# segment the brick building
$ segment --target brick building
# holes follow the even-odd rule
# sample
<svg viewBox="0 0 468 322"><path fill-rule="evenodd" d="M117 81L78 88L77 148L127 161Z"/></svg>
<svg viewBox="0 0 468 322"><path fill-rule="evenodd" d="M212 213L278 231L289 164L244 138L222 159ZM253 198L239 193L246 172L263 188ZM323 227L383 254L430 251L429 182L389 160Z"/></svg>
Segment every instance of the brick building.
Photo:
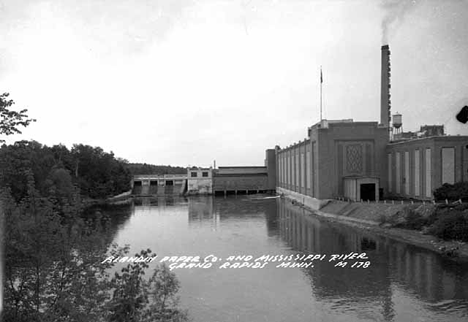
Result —
<svg viewBox="0 0 468 322"><path fill-rule="evenodd" d="M399 132L393 136L394 142L389 141L392 128L390 113L390 51L387 44L382 49L381 93L380 122L355 122L351 120L323 120L308 129L308 138L283 149L276 147L277 178L277 192L287 195L312 208L318 209L329 199L342 197L353 200L378 200L384 197L400 197L422 199L432 199L433 191L445 183L453 183L461 181L468 181L468 136L448 136L441 125L422 126L418 133L406 132L412 135L405 135ZM394 126L397 131L401 125L401 115L397 114Z"/></svg>
<svg viewBox="0 0 468 322"><path fill-rule="evenodd" d="M275 191L276 187L276 156L274 148L266 150L265 165L263 166L228 166L220 167L213 172L213 192L230 193L268 192Z"/></svg>
<svg viewBox="0 0 468 322"><path fill-rule="evenodd" d="M383 163L379 161L385 157L385 148L388 143L388 128L380 126L375 122L355 122L351 120L333 121L324 120L309 128L309 137L303 141L283 149L277 148L278 179L277 186L282 193L288 193L292 192L318 200L346 196L353 199L361 199L361 197L372 200L378 200L380 187L386 184L385 177L381 175L386 171ZM318 201L310 200L313 204Z"/></svg>
<svg viewBox="0 0 468 322"><path fill-rule="evenodd" d="M445 183L452 184L456 182L468 181L468 136L435 136L431 137L391 143L386 146L387 159L386 161L388 182L387 189L388 194L417 199L431 199L433 191Z"/></svg>

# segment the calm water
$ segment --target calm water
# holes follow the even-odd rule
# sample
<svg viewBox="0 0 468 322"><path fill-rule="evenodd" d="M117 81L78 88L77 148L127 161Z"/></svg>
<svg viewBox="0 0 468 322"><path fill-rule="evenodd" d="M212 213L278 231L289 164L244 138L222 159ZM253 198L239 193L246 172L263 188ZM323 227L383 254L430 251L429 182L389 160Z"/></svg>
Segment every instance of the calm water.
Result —
<svg viewBox="0 0 468 322"><path fill-rule="evenodd" d="M145 201L133 207L131 216L119 224L118 232L114 241L120 244L130 244L133 253L148 247L158 254L158 261L165 256L202 256L214 255L224 260L209 268L173 269L181 283L181 307L188 309L193 321L221 321L406 321L468 321L468 266L454 263L435 254L418 248L374 235L369 231L363 231L340 225L324 222L281 199L264 199L260 196L233 197L205 197L185 199L160 199L156 202ZM342 254L350 252L366 252L371 264L368 268L335 267L328 259L314 262L314 267L304 268L276 268L277 263L270 263L263 269L244 268L224 269L219 268L230 255L251 255L255 258L262 255L321 254ZM349 260L349 266L357 260Z"/></svg>

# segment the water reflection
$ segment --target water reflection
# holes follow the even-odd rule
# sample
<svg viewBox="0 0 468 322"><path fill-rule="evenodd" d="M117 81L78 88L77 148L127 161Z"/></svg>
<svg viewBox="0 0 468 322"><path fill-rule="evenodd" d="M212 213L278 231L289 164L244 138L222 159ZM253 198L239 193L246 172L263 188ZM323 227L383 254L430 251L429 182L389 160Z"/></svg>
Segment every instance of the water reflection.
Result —
<svg viewBox="0 0 468 322"><path fill-rule="evenodd" d="M316 298L321 301L336 300L335 310L350 310L358 304L366 303L366 307L377 307L381 316L370 316L379 320L392 321L399 314L395 312L395 302L399 302L403 296L410 301L423 299L426 308L436 313L445 314L452 309L460 318L468 316L468 266L444 259L437 254L390 239L373 235L371 231L367 232L340 225L321 221L287 202L278 201L278 212L280 232L283 239L294 249L302 252L324 254L336 254L354 252L368 254L371 265L368 269L358 269L349 267L353 261L348 261L348 267L339 268L334 267L334 263L321 263L313 268L304 270L310 279ZM396 295L401 297L395 301Z"/></svg>
<svg viewBox="0 0 468 322"><path fill-rule="evenodd" d="M253 201L262 199L253 199L239 196L239 197L232 196L228 198L214 198L210 196L200 196L198 197L191 197L188 201L188 212L189 226L193 228L205 226L209 226L214 230L219 229L223 222L227 225L240 222L255 222L263 224L267 208L263 202L257 203ZM276 212L276 205L270 202L270 211ZM238 207L241 202L242 206Z"/></svg>
<svg viewBox="0 0 468 322"><path fill-rule="evenodd" d="M206 224L211 225L215 228L219 225L219 216L214 210L214 198L206 196L201 196L197 198L191 198L188 202L188 214L189 224L192 226L198 226Z"/></svg>
<svg viewBox="0 0 468 322"><path fill-rule="evenodd" d="M195 321L337 321L466 321L468 316L468 289L464 288L468 283L468 266L448 261L431 252L375 235L371 231L359 230L335 223L329 223L308 214L301 209L281 199L264 199L260 196L233 196L225 198L204 197L147 199L134 204L132 215L120 229L116 242L132 245L135 249L151 248L161 256L199 255L204 256L211 254L225 258L232 255L252 255L257 257L262 255L325 254L367 253L371 265L366 269L349 267L354 261L349 261L348 266L338 268L328 261L316 262L313 267L297 269L283 269L270 265L260 270L251 269L223 270L218 268L193 270L180 269L175 271L181 283L181 303L189 310Z"/></svg>
<svg viewBox="0 0 468 322"><path fill-rule="evenodd" d="M167 196L163 197L147 197L135 198L133 201L133 205L139 209L144 209L148 210L152 207L158 207L162 208L175 206L175 205L179 206L183 205L187 202L187 198L183 196Z"/></svg>
<svg viewBox="0 0 468 322"><path fill-rule="evenodd" d="M131 204L118 204L116 205L108 204L91 205L83 210L82 216L88 223L92 223L93 228L101 227L100 232L102 239L106 245L109 245L115 237L119 230L123 228L131 216L133 209Z"/></svg>

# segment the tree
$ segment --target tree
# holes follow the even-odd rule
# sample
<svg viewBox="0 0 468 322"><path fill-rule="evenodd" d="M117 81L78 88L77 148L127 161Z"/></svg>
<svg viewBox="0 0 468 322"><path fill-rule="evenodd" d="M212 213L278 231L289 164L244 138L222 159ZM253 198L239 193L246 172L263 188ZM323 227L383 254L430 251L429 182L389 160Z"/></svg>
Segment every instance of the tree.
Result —
<svg viewBox="0 0 468 322"><path fill-rule="evenodd" d="M108 153L99 147L93 147L88 145L76 144L72 148L71 153L73 160L73 167L72 171L82 192L83 195L96 199L102 199L130 190L130 185L131 175L124 163L115 157L112 152Z"/></svg>
<svg viewBox="0 0 468 322"><path fill-rule="evenodd" d="M111 219L107 215L97 214L91 217L82 216L82 206L78 198L72 198L67 205L55 204L53 198L41 196L34 184L34 175L30 170L27 174L27 194L20 202L15 202L6 189L0 189L0 202L4 204L5 234L0 236L5 245L4 306L0 320L7 322L40 322L53 321L82 322L86 321L107 322L150 322L161 321L183 322L188 321L187 313L179 309L176 296L179 286L176 276L165 267L156 266L153 277L148 281L144 276L149 264L143 262L134 262L124 267L111 278L108 271L116 264L102 260L109 256L120 257L128 255L128 247L120 248L115 245L110 246L113 231L109 224ZM48 181L51 189L71 190L69 173L62 169L54 169L50 174ZM152 257L157 255L146 249L135 256Z"/></svg>
<svg viewBox="0 0 468 322"><path fill-rule="evenodd" d="M180 288L180 284L175 274L164 264L160 264L154 271L147 285L149 297L149 305L143 313L143 321L169 321L178 322L189 321L188 312L179 308L179 298L177 294Z"/></svg>
<svg viewBox="0 0 468 322"><path fill-rule="evenodd" d="M110 284L114 291L112 298L108 303L109 313L109 322L185 322L190 320L188 312L179 308L179 298L177 295L180 285L176 275L164 264L159 264L154 268L152 276L147 281L144 277L148 264L141 262L134 262L121 269L121 273L116 273ZM136 256L150 257L157 256L148 249L134 255Z"/></svg>
<svg viewBox="0 0 468 322"><path fill-rule="evenodd" d="M20 110L19 112L11 110L10 111L10 107L14 104L14 100L8 100L9 93L5 93L0 96L0 134L9 135L23 133L19 130L19 126L26 127L32 122L35 122L35 119L28 118L26 113L27 109ZM4 140L0 140L0 143L5 141Z"/></svg>
<svg viewBox="0 0 468 322"><path fill-rule="evenodd" d="M109 298L110 291L106 283L107 271L111 265L101 262L107 252L106 238L102 238L105 233L100 227L94 227L79 217L80 205L76 203L64 209L66 218L54 211L54 207L47 198L41 197L35 187L31 173L28 177L28 195L19 204L14 202L5 190L2 195L5 214L5 295L3 321L70 321L74 322L89 321L99 321L106 313L99 304ZM121 255L123 250L116 250L117 254Z"/></svg>

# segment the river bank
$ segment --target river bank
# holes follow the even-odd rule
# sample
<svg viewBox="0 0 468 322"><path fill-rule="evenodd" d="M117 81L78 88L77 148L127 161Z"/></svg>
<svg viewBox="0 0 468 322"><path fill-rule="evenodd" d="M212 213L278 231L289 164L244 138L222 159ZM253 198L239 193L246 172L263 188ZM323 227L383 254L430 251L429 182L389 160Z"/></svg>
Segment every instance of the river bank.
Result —
<svg viewBox="0 0 468 322"><path fill-rule="evenodd" d="M325 220L366 230L381 236L386 237L413 245L430 250L457 261L468 262L468 243L453 240L448 241L429 234L425 231L400 228L393 227L389 222L391 218L398 218L410 209L414 209L414 206L395 204L367 203L357 203L331 200L326 203L318 210L316 210L306 206L299 201L285 196L291 203L308 211L311 216L318 216ZM420 205L418 211L427 213L433 211L434 205L428 204L424 205Z"/></svg>

